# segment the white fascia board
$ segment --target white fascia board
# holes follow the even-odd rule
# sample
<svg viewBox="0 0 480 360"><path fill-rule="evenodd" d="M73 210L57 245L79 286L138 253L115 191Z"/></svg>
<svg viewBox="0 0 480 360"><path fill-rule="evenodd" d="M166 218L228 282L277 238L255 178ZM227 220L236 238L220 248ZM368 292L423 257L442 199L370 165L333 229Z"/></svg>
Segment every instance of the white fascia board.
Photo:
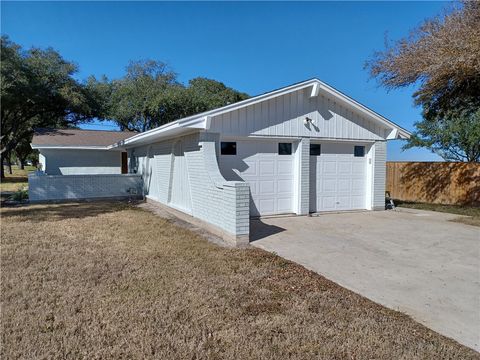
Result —
<svg viewBox="0 0 480 360"><path fill-rule="evenodd" d="M79 150L108 150L112 147L110 145L108 146L74 146L54 145L39 145L31 144L31 148L40 150L43 149L47 149L64 150L68 149Z"/></svg>
<svg viewBox="0 0 480 360"><path fill-rule="evenodd" d="M205 117L190 119L180 119L151 130L141 133L109 146L110 149L115 148L125 148L160 140L174 135L180 135L189 132L193 129L203 130L208 129L210 120L209 116L203 116Z"/></svg>
<svg viewBox="0 0 480 360"><path fill-rule="evenodd" d="M315 82L312 87L312 88L311 92L310 97L314 97L318 96L320 88L320 84L317 82Z"/></svg>
<svg viewBox="0 0 480 360"><path fill-rule="evenodd" d="M229 105L202 113L177 120L159 127L133 136L110 146L109 148L133 146L137 144L148 142L170 136L172 133L181 132L180 129L199 129L208 130L210 126L211 118L220 115L265 101L280 96L288 94L292 92L311 87L310 97L318 96L321 90L333 96L342 100L354 110L381 123L388 128L399 130L397 134L398 138L409 138L411 134L406 130L402 128L363 105L318 79L314 78L260 95Z"/></svg>

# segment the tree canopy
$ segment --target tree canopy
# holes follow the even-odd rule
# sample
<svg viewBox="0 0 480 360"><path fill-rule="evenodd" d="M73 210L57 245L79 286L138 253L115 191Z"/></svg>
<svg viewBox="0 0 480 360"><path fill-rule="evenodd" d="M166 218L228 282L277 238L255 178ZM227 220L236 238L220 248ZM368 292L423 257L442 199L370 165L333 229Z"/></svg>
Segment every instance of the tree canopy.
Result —
<svg viewBox="0 0 480 360"><path fill-rule="evenodd" d="M45 49L32 48L26 51L6 37L1 36L1 60L0 69L1 91L1 147L0 151L2 166L4 157L14 151L17 145L30 141L34 127L62 127L71 126L90 119L99 115L100 107L94 96L83 85L72 77L78 70L76 65L63 59L61 55L51 48Z"/></svg>
<svg viewBox="0 0 480 360"><path fill-rule="evenodd" d="M105 77L99 80L91 77L87 85L99 98L103 98L103 116L116 122L121 129L135 130L142 132L181 118L245 99L249 96L228 87L222 83L214 80L203 78L197 78L190 80L187 86L180 83L177 78L177 74L163 62L151 60L130 62L126 69L126 73L121 79L109 80Z"/></svg>
<svg viewBox="0 0 480 360"><path fill-rule="evenodd" d="M0 154L1 174L3 178L3 160L13 155L20 160L27 159L34 128L41 127L61 128L74 126L94 119L115 121L122 130L145 131L177 119L245 99L248 95L227 87L221 82L204 78L195 78L186 86L179 82L176 73L163 62L151 60L133 61L127 66L125 75L121 79L110 80L104 75L99 80L92 76L82 83L73 77L78 71L77 65L64 59L60 54L51 48L44 49L36 48L25 50L6 36L1 36L1 147Z"/></svg>
<svg viewBox="0 0 480 360"><path fill-rule="evenodd" d="M416 129L406 148L415 146L426 147L439 154L447 160L470 161L479 161L478 148L480 141L480 134L478 134L480 101L480 1L464 1L457 4L443 15L426 20L406 37L394 43L387 43L384 51L375 52L372 58L365 64L372 76L388 89L417 85L418 89L413 95L416 104L422 107L424 120L415 124Z"/></svg>

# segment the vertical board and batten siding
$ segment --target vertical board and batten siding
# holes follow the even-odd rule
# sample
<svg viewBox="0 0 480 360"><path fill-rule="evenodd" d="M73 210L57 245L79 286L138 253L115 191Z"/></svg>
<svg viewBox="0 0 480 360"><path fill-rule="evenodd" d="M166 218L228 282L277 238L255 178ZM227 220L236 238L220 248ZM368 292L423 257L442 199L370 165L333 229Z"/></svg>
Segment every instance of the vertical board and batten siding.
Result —
<svg viewBox="0 0 480 360"><path fill-rule="evenodd" d="M374 143L373 166L373 175L372 210L385 210L385 195L386 173L386 160L387 150L386 141L379 141Z"/></svg>
<svg viewBox="0 0 480 360"><path fill-rule="evenodd" d="M299 137L313 137L335 139L384 140L387 135L387 129L370 121L347 108L326 95L321 95L314 97L309 97L310 92L306 89L280 96L269 100L213 117L212 119L210 131L221 133L223 137L234 136L256 136ZM303 124L306 116L312 119L312 123L307 125Z"/></svg>

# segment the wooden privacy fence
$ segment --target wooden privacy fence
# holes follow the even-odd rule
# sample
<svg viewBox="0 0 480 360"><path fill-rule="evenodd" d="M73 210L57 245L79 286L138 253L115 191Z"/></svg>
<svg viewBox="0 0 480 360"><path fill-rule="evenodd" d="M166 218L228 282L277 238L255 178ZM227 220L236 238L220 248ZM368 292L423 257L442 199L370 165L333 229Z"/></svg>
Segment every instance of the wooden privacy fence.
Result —
<svg viewBox="0 0 480 360"><path fill-rule="evenodd" d="M386 191L389 191L392 198L399 200L417 202L445 204L456 204L480 206L480 163L433 162L387 162Z"/></svg>

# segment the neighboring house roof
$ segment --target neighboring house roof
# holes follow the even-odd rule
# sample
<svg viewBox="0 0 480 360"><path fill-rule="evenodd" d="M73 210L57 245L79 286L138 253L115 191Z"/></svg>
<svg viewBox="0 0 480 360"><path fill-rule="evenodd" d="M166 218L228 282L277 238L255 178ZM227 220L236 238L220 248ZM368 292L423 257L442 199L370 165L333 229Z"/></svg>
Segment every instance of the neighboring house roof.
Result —
<svg viewBox="0 0 480 360"><path fill-rule="evenodd" d="M112 147L127 147L146 143L166 137L172 136L187 132L193 129L199 129L208 130L210 126L210 121L213 116L216 116L280 96L296 91L307 88L311 88L311 96L317 96L321 93L328 94L334 97L340 101L346 106L368 118L381 124L392 130L388 139L409 138L411 133L398 125L327 84L315 78L275 90L238 102L205 112L177 120L145 132L137 134L127 139L120 141Z"/></svg>
<svg viewBox="0 0 480 360"><path fill-rule="evenodd" d="M31 144L32 149L50 148L51 149L57 148L68 149L107 149L111 148L111 145L130 137L135 134L135 132L127 131L114 131L92 130L70 129L58 129L40 128L35 129Z"/></svg>

